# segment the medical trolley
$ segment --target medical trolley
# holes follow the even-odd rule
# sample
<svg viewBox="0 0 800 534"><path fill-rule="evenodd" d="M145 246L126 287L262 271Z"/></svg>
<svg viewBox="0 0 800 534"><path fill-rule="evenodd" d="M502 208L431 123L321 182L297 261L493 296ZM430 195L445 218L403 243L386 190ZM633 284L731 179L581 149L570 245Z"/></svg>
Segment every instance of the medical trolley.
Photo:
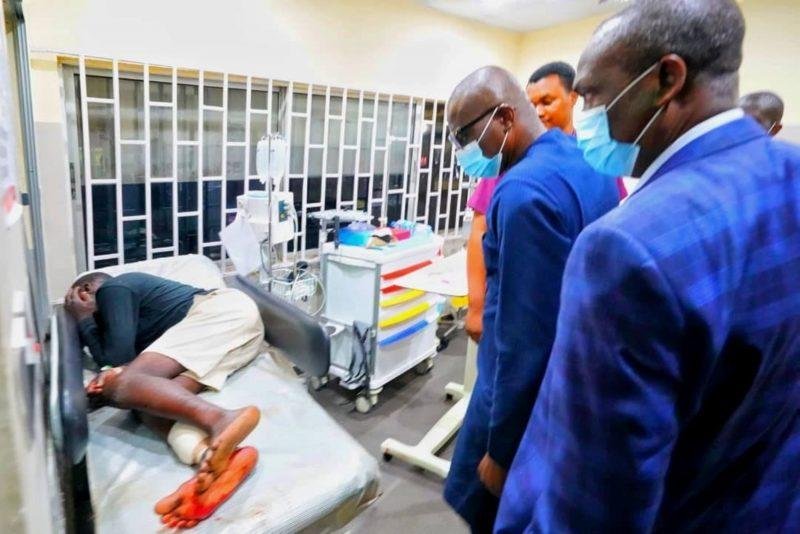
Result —
<svg viewBox="0 0 800 534"><path fill-rule="evenodd" d="M443 238L431 234L428 239L417 242L400 242L392 246L369 248L325 243L322 248L321 263L322 280L327 294L323 314L331 339L331 364L329 374L339 378L342 387L359 391L355 408L365 414L377 403L379 394L385 384L411 369L422 375L432 368L437 349L437 321L443 310L445 299L439 295L402 287L397 282L403 277L432 264L442 254ZM327 382L327 377L315 377L311 384L318 388Z"/></svg>

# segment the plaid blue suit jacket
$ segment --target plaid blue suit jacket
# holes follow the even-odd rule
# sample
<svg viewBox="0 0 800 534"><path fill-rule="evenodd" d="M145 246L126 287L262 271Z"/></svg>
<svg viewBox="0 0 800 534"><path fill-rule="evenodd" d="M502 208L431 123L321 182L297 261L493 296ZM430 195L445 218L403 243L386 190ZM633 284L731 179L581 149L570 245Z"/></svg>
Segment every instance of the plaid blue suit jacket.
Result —
<svg viewBox="0 0 800 534"><path fill-rule="evenodd" d="M711 131L677 152L628 202L588 227L577 241L567 263L554 347L537 402L507 481L496 526L496 532L721 532L787 532L800 530L800 148L769 139L751 118L742 118Z"/></svg>

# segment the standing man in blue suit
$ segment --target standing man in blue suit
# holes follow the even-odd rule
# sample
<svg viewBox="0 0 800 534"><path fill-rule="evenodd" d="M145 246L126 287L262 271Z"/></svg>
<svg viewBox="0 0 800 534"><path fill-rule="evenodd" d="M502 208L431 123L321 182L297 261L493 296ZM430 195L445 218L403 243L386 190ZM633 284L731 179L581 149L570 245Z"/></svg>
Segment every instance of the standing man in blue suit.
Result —
<svg viewBox="0 0 800 534"><path fill-rule="evenodd" d="M589 159L600 168L613 161L629 161L643 183L623 206L591 225L577 240L566 268L556 340L537 403L506 484L496 527L500 532L796 532L800 524L800 170L800 148L772 140L756 122L736 108L744 29L742 14L734 0L640 0L599 27L581 58L576 86L590 112L577 132Z"/></svg>
<svg viewBox="0 0 800 534"><path fill-rule="evenodd" d="M475 177L501 176L487 214L488 230L483 242L487 276L487 287L478 360L478 376L456 448L445 490L445 500L478 532L491 532L505 477L527 423L543 375L554 337L562 274L570 250L581 229L617 205L619 197L614 178L595 172L584 160L574 140L558 129L546 132L518 82L510 72L496 67L485 67L471 74L456 87L448 103L448 118L458 161L466 174Z"/></svg>

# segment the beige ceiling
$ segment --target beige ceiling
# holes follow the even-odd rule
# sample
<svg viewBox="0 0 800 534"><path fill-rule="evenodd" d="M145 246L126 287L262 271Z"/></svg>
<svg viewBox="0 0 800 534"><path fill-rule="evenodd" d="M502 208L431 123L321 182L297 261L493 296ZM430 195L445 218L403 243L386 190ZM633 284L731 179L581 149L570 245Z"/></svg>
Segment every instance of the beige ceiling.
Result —
<svg viewBox="0 0 800 534"><path fill-rule="evenodd" d="M520 32L548 27L572 20L582 19L594 15L611 13L623 6L627 0L608 0L602 3L597 0L418 0L420 3L449 14L474 20L489 25Z"/></svg>

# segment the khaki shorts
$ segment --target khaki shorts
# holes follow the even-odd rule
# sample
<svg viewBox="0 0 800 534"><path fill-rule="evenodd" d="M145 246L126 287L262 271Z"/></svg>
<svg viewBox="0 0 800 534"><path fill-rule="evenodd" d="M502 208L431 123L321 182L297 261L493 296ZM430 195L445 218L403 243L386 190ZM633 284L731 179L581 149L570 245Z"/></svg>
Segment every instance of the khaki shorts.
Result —
<svg viewBox="0 0 800 534"><path fill-rule="evenodd" d="M248 364L259 354L264 338L263 324L256 304L245 294L235 289L222 288L203 295L196 295L186 317L168 330L148 347L144 352L154 352L170 357L187 369L183 374L212 389L220 390L229 375Z"/></svg>

